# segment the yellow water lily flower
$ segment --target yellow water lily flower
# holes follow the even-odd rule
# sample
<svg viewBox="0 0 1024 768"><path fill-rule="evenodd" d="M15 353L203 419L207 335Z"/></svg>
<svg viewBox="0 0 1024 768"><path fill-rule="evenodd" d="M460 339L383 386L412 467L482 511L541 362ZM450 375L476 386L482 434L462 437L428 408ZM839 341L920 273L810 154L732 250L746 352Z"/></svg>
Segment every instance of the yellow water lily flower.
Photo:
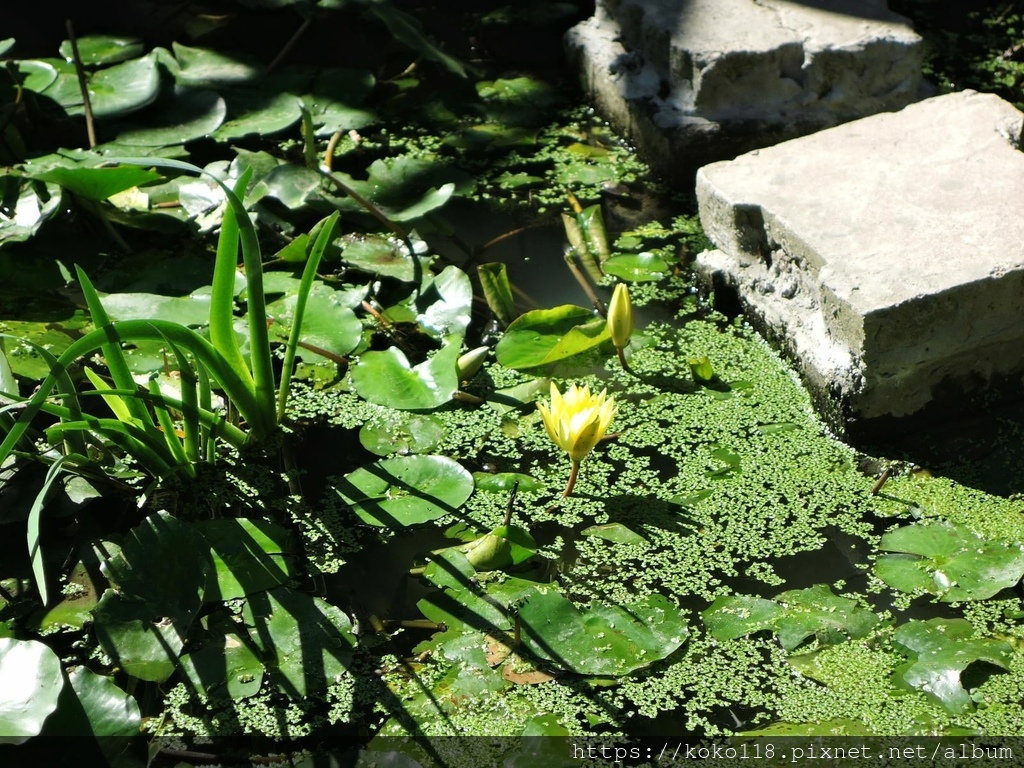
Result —
<svg viewBox="0 0 1024 768"><path fill-rule="evenodd" d="M551 382L551 405L543 402L537 404L548 433L552 440L569 455L572 465L571 475L563 497L570 496L576 480L581 462L604 436L615 414L615 400L604 390L598 394L591 394L588 386L580 387L574 384L564 395L560 393L556 384Z"/></svg>
<svg viewBox="0 0 1024 768"><path fill-rule="evenodd" d="M618 283L615 288L608 308L607 325L613 343L617 351L620 363L624 370L629 370L625 357L624 351L630 340L633 330L633 313L628 288L625 283Z"/></svg>

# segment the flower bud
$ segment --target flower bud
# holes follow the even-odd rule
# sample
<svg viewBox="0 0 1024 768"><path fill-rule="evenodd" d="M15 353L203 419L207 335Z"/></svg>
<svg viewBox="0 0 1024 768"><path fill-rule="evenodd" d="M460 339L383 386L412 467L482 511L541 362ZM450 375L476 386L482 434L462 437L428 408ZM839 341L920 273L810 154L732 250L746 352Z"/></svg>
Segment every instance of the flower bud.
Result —
<svg viewBox="0 0 1024 768"><path fill-rule="evenodd" d="M625 283L618 283L614 290L608 310L607 324L614 346L618 349L624 349L628 344L633 331L633 318L631 302L628 289Z"/></svg>

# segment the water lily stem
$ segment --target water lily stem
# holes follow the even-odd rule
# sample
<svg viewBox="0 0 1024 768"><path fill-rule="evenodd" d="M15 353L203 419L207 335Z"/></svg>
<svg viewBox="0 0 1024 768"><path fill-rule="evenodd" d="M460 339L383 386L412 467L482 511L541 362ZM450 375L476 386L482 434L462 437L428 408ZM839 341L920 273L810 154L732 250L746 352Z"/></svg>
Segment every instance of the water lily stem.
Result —
<svg viewBox="0 0 1024 768"><path fill-rule="evenodd" d="M575 485L578 475L581 462L573 461L571 471L567 485L562 495L563 499L570 496Z"/></svg>
<svg viewBox="0 0 1024 768"><path fill-rule="evenodd" d="M505 527L510 526L514 511L514 505L519 486L519 481L518 479L514 481L509 497L506 508L503 524Z"/></svg>
<svg viewBox="0 0 1024 768"><path fill-rule="evenodd" d="M97 143L90 97L83 63L79 52L77 40L71 19L66 19L66 27L71 45L74 65L76 72L82 97L89 145L90 149L94 148Z"/></svg>
<svg viewBox="0 0 1024 768"><path fill-rule="evenodd" d="M570 257L565 259L567 265L571 273L584 291L601 317L607 317L607 310L604 304L573 260Z"/></svg>
<svg viewBox="0 0 1024 768"><path fill-rule="evenodd" d="M620 347L616 347L616 350L620 364L623 370L627 372L632 372L627 362L624 352L624 348Z"/></svg>

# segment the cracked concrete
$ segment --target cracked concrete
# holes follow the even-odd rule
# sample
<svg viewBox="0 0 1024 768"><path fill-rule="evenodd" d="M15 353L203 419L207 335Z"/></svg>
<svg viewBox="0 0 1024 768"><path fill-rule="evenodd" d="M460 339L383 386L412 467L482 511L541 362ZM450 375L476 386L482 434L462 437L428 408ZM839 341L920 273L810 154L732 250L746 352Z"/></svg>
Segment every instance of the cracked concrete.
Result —
<svg viewBox="0 0 1024 768"><path fill-rule="evenodd" d="M731 284L759 325L782 341L813 388L839 404L847 419L913 415L946 390L959 398L997 378L1021 381L1024 362L1024 154L1020 151L1024 115L994 95L965 92L928 99L896 113L880 114L701 168L696 179L702 224L718 250L699 255L698 270L720 288Z"/></svg>
<svg viewBox="0 0 1024 768"><path fill-rule="evenodd" d="M599 109L633 140L652 165L679 181L689 181L699 165L878 112L898 109L926 94L920 70L923 43L902 17L890 12L881 0L598 0L595 16L571 30L566 41L582 72L585 88Z"/></svg>

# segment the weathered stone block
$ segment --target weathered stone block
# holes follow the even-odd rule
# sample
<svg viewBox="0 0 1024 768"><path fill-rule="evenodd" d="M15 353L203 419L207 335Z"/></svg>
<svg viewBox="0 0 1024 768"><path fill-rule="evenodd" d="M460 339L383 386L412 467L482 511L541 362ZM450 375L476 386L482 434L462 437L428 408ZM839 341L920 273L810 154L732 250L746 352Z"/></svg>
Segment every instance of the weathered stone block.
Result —
<svg viewBox="0 0 1024 768"><path fill-rule="evenodd" d="M812 386L837 402L848 417L862 419L913 414L932 401L938 390L961 392L998 377L1019 377L1024 371L1024 154L1020 150L1024 115L998 97L969 91L927 99L896 113L880 114L702 168L696 177L701 220L717 250L699 255L698 268L710 281L735 285L742 302L762 325L784 342Z"/></svg>
<svg viewBox="0 0 1024 768"><path fill-rule="evenodd" d="M888 11L885 0L598 0L596 15L570 31L567 44L576 57L588 94L619 129L628 134L654 167L687 182L698 165L882 111L898 109L926 94L921 74L922 42L901 17Z"/></svg>

